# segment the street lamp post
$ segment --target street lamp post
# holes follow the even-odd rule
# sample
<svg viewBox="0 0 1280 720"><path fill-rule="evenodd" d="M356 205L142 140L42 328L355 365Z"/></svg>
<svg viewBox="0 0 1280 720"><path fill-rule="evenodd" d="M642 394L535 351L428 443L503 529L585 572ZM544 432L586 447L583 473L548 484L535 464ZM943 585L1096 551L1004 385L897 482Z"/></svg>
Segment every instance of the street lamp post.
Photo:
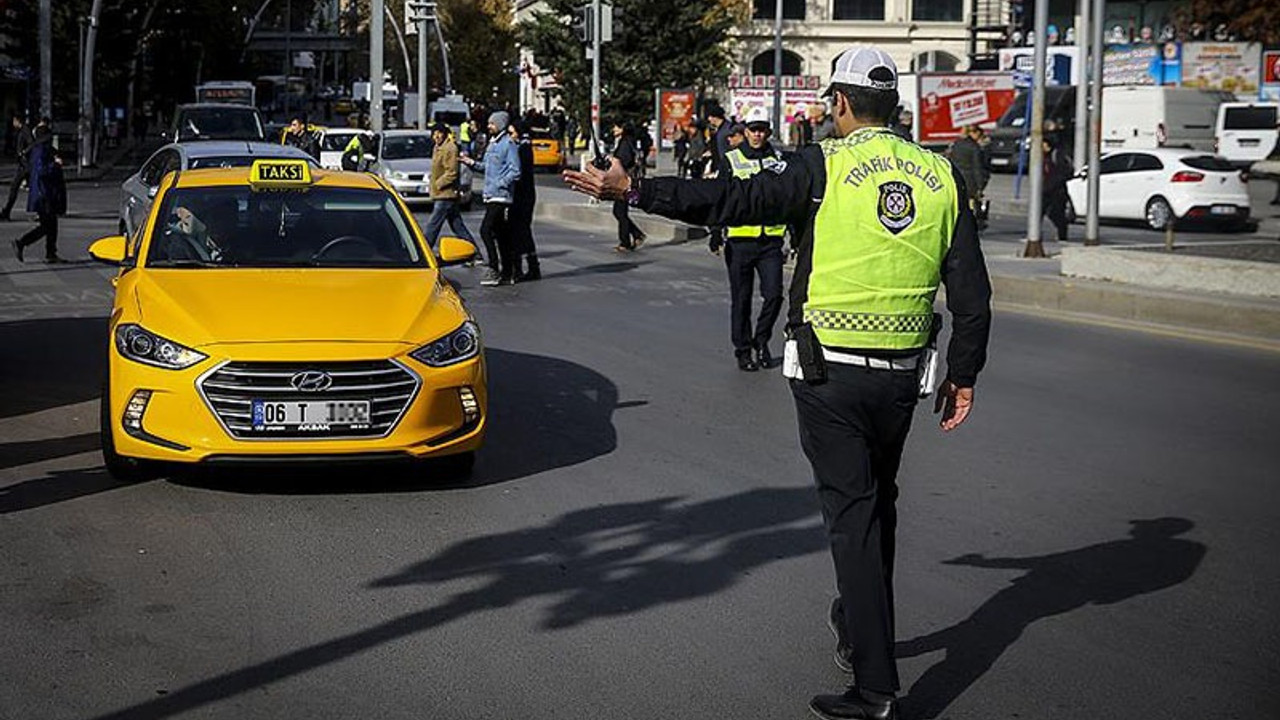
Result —
<svg viewBox="0 0 1280 720"><path fill-rule="evenodd" d="M1034 29L1035 35L1033 76L1032 81L1032 109L1030 121L1030 195L1028 204L1027 235L1022 257L1039 258L1045 257L1041 236L1044 179L1043 174L1044 157L1043 140L1044 120L1048 0L1036 0Z"/></svg>
<svg viewBox="0 0 1280 720"><path fill-rule="evenodd" d="M383 43L385 30L384 21L385 5L384 0L372 0L370 23L369 113L370 130L379 134L383 129L383 98L382 88L383 66Z"/></svg>
<svg viewBox="0 0 1280 720"><path fill-rule="evenodd" d="M1089 114L1090 134L1088 146L1087 205L1084 245L1095 246L1099 243L1100 162L1101 124L1103 75L1103 19L1105 15L1105 0L1093 0L1094 4L1092 31L1090 72L1092 77Z"/></svg>
<svg viewBox="0 0 1280 720"><path fill-rule="evenodd" d="M773 46L774 54L774 80L772 124L774 133L781 133L782 97L782 37L783 15L783 0L775 0L774 42Z"/></svg>

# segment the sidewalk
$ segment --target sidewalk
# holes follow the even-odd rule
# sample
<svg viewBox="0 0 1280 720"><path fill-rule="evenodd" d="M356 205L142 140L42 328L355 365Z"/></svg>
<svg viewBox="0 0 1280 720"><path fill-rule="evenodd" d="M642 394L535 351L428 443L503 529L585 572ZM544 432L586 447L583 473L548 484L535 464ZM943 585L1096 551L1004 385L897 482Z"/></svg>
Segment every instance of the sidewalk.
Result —
<svg viewBox="0 0 1280 720"><path fill-rule="evenodd" d="M984 238L983 243L997 306L1068 317L1102 318L1122 323L1156 328L1178 335L1239 342L1280 352L1280 299L1181 291L1175 292L1118 283L1074 279L1061 275L1061 254L1056 242L1045 243L1051 257L1044 259L1027 259L1019 257L1023 244L1017 241ZM568 189L540 186L536 217L540 221L560 223L612 234L614 226L610 203L593 203ZM702 229L632 210L631 218L650 236L645 249L688 242L702 242Z"/></svg>
<svg viewBox="0 0 1280 720"><path fill-rule="evenodd" d="M100 180L115 169L120 163L139 165L153 152L160 147L163 141L156 137L151 137L139 145L129 141L103 152L100 165L86 168L82 172L77 166L64 166L64 175L67 183L95 182ZM12 158L4 158L0 163L0 184L7 188L12 179L17 166Z"/></svg>

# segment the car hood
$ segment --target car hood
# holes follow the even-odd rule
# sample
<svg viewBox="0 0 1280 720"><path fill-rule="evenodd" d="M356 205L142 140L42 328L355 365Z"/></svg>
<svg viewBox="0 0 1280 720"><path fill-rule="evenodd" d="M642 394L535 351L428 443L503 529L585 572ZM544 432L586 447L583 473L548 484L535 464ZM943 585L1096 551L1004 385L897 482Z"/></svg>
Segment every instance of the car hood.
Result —
<svg viewBox="0 0 1280 720"><path fill-rule="evenodd" d="M393 170L403 172L429 172L431 167L431 158L404 158L406 159L382 160L380 162L383 167Z"/></svg>
<svg viewBox="0 0 1280 720"><path fill-rule="evenodd" d="M142 324L151 331L194 348L222 343L349 342L423 344L456 329L468 316L457 295L442 284L435 269L234 269L182 269L146 270L132 286Z"/></svg>

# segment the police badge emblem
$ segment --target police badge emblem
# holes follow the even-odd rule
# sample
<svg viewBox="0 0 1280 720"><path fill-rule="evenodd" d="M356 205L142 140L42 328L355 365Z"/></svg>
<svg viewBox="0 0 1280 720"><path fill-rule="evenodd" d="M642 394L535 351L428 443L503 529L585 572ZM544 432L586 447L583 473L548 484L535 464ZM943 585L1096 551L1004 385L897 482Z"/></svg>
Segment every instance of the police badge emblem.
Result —
<svg viewBox="0 0 1280 720"><path fill-rule="evenodd" d="M910 226L915 219L916 209L913 198L911 186L905 182L893 181L884 183L879 186L878 218L883 226L895 235Z"/></svg>

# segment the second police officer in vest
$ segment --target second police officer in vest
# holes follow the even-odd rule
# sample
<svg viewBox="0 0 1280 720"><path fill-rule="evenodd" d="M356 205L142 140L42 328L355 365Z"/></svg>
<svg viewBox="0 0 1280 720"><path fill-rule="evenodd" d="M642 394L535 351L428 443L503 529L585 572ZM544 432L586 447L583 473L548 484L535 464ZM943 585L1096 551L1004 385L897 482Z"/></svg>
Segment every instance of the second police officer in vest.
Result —
<svg viewBox="0 0 1280 720"><path fill-rule="evenodd" d="M731 293L731 337L739 370L750 371L773 366L773 358L768 345L782 306L782 296L785 224L737 225L726 228L725 256ZM780 164L783 157L769 143L770 129L765 108L757 107L748 114L745 132L746 141L726 152L725 165L733 178L746 179ZM752 323L752 300L754 281L758 275L762 303L753 332Z"/></svg>
<svg viewBox="0 0 1280 720"><path fill-rule="evenodd" d="M608 171L565 172L565 180L577 190L605 198L622 197L643 210L700 225L758 225L785 222L795 230L800 253L790 292L787 350L798 349L799 363L783 362L796 405L802 447L811 464L836 571L838 595L831 607L829 625L836 634L836 663L855 678L843 694L814 696L809 707L822 718L896 718L899 681L894 655L892 580L896 523L897 471L918 395L926 384L916 375L935 328L932 308L939 281L947 285L946 304L953 318L946 373L935 404L944 432L963 424L972 408L976 378L985 363L990 321L990 285L963 182L946 160L890 132L886 125L898 102L896 66L887 54L875 47L855 46L837 58L829 89L837 136L786 158L785 164L742 181L712 182L656 178L633 183L616 166Z"/></svg>

